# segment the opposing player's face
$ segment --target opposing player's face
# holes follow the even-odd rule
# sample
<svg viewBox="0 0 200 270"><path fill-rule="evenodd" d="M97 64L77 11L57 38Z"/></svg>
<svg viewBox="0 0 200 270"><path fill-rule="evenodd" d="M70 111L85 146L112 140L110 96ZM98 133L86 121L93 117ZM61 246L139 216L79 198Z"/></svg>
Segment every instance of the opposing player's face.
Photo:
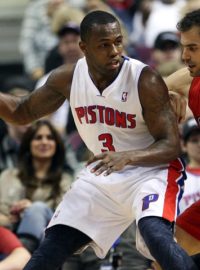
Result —
<svg viewBox="0 0 200 270"><path fill-rule="evenodd" d="M181 34L182 56L182 58L185 64L188 68L192 77L200 76L200 28L195 26L196 27L192 27L189 31L183 32Z"/></svg>
<svg viewBox="0 0 200 270"><path fill-rule="evenodd" d="M84 53L85 54L90 71L95 72L102 74L108 75L110 74L117 73L120 67L122 61L122 57L121 57L123 50L122 36L120 27L118 23L114 22L115 23L111 23L104 25L97 25L93 26L90 36L86 42L81 42L80 46Z"/></svg>

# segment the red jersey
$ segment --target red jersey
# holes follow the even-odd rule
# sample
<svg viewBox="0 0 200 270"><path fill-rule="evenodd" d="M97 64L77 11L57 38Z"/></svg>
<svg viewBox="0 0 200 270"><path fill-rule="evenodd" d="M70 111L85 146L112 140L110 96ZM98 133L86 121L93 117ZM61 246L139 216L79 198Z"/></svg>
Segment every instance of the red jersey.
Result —
<svg viewBox="0 0 200 270"><path fill-rule="evenodd" d="M189 100L188 104L190 108L193 113L194 117L195 118L198 125L200 126L200 77L197 77L193 78L189 91Z"/></svg>
<svg viewBox="0 0 200 270"><path fill-rule="evenodd" d="M176 224L191 235L200 241L200 229L199 231L200 225L200 200L198 200L198 201L194 203L188 208L179 216L177 217Z"/></svg>
<svg viewBox="0 0 200 270"><path fill-rule="evenodd" d="M0 240L1 238L0 245L0 253L6 255L11 253L14 249L18 247L22 247L22 245L21 243L15 235L9 230L5 228L0 226Z"/></svg>

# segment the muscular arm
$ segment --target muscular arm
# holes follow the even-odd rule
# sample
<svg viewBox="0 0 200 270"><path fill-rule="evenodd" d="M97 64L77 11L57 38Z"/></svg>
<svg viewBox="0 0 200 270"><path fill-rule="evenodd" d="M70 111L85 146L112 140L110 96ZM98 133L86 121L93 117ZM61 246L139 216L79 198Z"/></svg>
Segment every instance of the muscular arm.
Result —
<svg viewBox="0 0 200 270"><path fill-rule="evenodd" d="M180 94L181 95L186 96L184 97L188 98L188 96L190 85L192 81L192 77L191 77L189 72L187 68L183 68L175 72L166 78L164 79L167 86L169 90Z"/></svg>
<svg viewBox="0 0 200 270"><path fill-rule="evenodd" d="M166 163L174 159L179 155L180 149L179 139L179 135L176 117L171 107L167 88L161 77L149 68L145 68L142 73L139 82L139 94L141 103L143 110L143 116L147 126L151 134L154 138L155 142L147 148L143 150L135 151L130 151L129 155L130 159L129 164L144 166L149 166L161 164Z"/></svg>
<svg viewBox="0 0 200 270"><path fill-rule="evenodd" d="M69 90L71 82L73 71L73 66L65 67L67 66L62 66L54 71L50 76L45 84L45 85L34 91L30 94L24 97L16 97L12 95L4 94L0 93L0 117L5 121L10 122L14 124L25 124L33 121L51 113L58 109L65 100L65 99L69 97L70 90Z"/></svg>

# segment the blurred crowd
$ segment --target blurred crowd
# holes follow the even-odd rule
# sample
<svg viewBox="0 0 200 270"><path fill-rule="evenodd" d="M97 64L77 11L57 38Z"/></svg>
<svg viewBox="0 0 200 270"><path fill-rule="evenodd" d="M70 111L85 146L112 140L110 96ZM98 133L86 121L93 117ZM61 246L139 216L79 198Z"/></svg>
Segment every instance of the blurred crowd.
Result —
<svg viewBox="0 0 200 270"><path fill-rule="evenodd" d="M22 96L44 84L52 70L63 64L70 65L74 63L83 56L79 46L79 25L85 14L93 10L101 9L112 13L117 16L122 26L125 46L124 54L142 61L158 71L164 78L183 66L181 59L181 49L179 45L179 36L176 29L177 21L187 12L200 7L200 0L103 0L68 0L29 0L25 10L20 33L19 50L22 60L23 74L13 74L2 82L1 91ZM91 154L82 141L76 130L69 105L67 101L55 113L27 126L14 126L0 121L0 234L4 235L0 244L0 269L8 270L21 269L42 240L45 228L62 196L70 187L80 170L85 164ZM138 253L135 247L135 224L132 224L114 244L106 258L100 261L90 249L80 255L74 255L63 265L62 270L107 270L111 269L128 270L143 270L152 269L151 262ZM188 176L183 197L180 207L181 213L194 202L200 199L200 129L196 124L189 109L188 109L185 121L180 124L180 136L182 144L182 156L186 163Z"/></svg>

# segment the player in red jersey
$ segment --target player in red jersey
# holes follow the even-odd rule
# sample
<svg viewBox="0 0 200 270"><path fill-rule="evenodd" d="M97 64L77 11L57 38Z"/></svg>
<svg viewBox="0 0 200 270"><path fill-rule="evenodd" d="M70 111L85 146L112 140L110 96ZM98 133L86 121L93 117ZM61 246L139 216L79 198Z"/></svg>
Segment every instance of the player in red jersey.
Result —
<svg viewBox="0 0 200 270"><path fill-rule="evenodd" d="M165 79L167 85L169 90L177 93L184 97L188 100L188 104L195 118L198 125L200 125L200 9L187 13L177 24L177 28L180 33L180 41L182 48L182 59L185 63L186 67L179 70L174 73ZM199 261L195 263L199 266L200 240L200 201L193 204L187 209L177 218L176 223L176 233L175 233L178 243L186 250L189 255L197 254L195 260ZM157 270L161 268L156 267Z"/></svg>
<svg viewBox="0 0 200 270"><path fill-rule="evenodd" d="M200 9L187 13L177 25L177 28L180 32L180 40L182 48L182 58L186 66L185 68L179 70L171 75L167 78L165 80L169 90L176 92L188 99L188 104L196 120L198 125L200 125Z"/></svg>

